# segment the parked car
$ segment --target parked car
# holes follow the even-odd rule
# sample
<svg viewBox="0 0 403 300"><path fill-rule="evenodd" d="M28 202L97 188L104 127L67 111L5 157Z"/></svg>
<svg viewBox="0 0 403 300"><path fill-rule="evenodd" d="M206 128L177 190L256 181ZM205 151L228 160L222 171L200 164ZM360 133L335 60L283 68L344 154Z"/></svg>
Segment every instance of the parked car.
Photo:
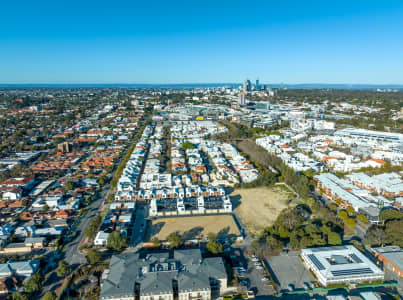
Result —
<svg viewBox="0 0 403 300"><path fill-rule="evenodd" d="M255 298L255 296L254 291L250 290L247 292L248 298Z"/></svg>
<svg viewBox="0 0 403 300"><path fill-rule="evenodd" d="M248 279L244 279L240 281L240 284L244 286L248 286L249 284L249 280Z"/></svg>

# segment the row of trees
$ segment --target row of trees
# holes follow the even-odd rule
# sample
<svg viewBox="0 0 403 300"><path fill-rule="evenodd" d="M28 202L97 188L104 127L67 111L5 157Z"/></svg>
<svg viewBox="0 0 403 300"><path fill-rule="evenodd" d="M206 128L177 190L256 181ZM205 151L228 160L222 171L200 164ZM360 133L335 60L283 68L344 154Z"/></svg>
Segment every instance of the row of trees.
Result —
<svg viewBox="0 0 403 300"><path fill-rule="evenodd" d="M88 240L93 241L102 223L102 217L100 216L96 216L92 218L92 219L86 230L85 235L88 239Z"/></svg>
<svg viewBox="0 0 403 300"><path fill-rule="evenodd" d="M215 233L210 232L207 236L207 240L206 247L207 251L211 253L212 254L218 254L223 253L223 244L218 241L217 236ZM183 241L183 236L177 232L172 232L174 233L169 234L167 238L167 240L171 249L177 248L183 245L184 239ZM155 237L152 241L155 247L159 247L160 243L159 239Z"/></svg>

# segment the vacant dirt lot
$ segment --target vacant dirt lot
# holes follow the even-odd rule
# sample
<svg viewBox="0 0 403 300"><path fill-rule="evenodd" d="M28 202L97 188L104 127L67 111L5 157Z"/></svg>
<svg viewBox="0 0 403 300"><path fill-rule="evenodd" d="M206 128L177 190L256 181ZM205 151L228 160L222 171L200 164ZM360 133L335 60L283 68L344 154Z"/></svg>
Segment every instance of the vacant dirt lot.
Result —
<svg viewBox="0 0 403 300"><path fill-rule="evenodd" d="M288 206L289 202L293 199L293 194L285 189L284 187L278 186L270 188L263 188L265 187L246 189L237 189L230 195L236 212L241 219L243 223L252 234L258 232L264 228L273 224L273 223L281 211Z"/></svg>
<svg viewBox="0 0 403 300"><path fill-rule="evenodd" d="M185 217L163 218L157 219L152 222L150 238L156 237L161 240L165 240L170 233L179 232L186 240L200 238L211 232L215 233L220 238L236 236L240 235L238 228L232 216L230 215L213 215L209 216L199 216Z"/></svg>

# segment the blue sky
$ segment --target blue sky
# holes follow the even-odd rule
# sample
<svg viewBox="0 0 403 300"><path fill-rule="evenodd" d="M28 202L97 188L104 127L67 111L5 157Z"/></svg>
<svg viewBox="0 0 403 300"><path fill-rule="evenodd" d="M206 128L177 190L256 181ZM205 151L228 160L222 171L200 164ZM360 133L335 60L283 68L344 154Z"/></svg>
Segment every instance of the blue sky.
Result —
<svg viewBox="0 0 403 300"><path fill-rule="evenodd" d="M190 83L241 82L246 78L260 78L261 82L280 83L350 83L403 84L403 1L363 1L357 0L343 1L226 1L215 0L162 1L44 0L2 1L0 15L0 83Z"/></svg>

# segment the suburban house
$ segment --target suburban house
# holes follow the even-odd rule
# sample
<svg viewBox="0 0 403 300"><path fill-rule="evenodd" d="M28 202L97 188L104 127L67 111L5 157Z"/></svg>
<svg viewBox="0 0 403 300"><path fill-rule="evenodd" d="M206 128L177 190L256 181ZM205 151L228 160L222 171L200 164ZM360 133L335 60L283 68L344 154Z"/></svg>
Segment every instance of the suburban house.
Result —
<svg viewBox="0 0 403 300"><path fill-rule="evenodd" d="M0 264L0 278L15 276L24 277L29 277L37 271L39 267L40 261L36 259L32 259L34 260L24 261L8 261L10 262Z"/></svg>

